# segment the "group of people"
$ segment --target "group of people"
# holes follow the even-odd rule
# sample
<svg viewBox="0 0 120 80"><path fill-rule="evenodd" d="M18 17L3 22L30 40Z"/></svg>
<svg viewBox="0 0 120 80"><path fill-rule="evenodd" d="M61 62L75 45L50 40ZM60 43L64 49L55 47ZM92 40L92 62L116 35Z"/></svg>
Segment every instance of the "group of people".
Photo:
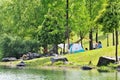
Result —
<svg viewBox="0 0 120 80"><path fill-rule="evenodd" d="M102 48L102 44L100 40L99 42L94 43L93 45L93 49L95 49Z"/></svg>

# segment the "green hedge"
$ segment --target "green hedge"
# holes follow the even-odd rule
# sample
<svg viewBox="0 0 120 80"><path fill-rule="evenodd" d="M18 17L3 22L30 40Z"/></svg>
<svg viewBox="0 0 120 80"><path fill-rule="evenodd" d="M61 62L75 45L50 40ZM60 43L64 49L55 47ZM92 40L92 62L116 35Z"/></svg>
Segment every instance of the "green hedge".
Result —
<svg viewBox="0 0 120 80"><path fill-rule="evenodd" d="M1 41L0 43L1 47L0 45L2 57L14 57L18 58L29 51L34 52L38 52L39 50L39 42L35 40L23 40L23 39L19 37L5 36L4 36Z"/></svg>

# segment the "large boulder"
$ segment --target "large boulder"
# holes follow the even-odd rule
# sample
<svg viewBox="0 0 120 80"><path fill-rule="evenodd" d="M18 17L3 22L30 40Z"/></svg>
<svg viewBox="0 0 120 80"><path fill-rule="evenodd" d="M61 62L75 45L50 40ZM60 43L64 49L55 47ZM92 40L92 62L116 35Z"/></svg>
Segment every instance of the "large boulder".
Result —
<svg viewBox="0 0 120 80"><path fill-rule="evenodd" d="M11 61L15 61L18 60L14 57L5 57L7 58L2 58L2 61L5 62Z"/></svg>
<svg viewBox="0 0 120 80"><path fill-rule="evenodd" d="M27 54L23 54L22 59L24 60L28 60L36 58L40 58L41 56L41 54L28 52Z"/></svg>
<svg viewBox="0 0 120 80"><path fill-rule="evenodd" d="M97 66L106 66L111 63L115 63L116 60L114 59L116 58L103 56L101 58L100 56Z"/></svg>

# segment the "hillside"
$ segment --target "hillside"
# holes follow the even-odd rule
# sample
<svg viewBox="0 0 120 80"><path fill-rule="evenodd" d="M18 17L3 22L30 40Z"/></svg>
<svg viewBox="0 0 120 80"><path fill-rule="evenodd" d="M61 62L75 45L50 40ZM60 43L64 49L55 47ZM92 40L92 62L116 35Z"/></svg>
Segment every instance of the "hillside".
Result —
<svg viewBox="0 0 120 80"><path fill-rule="evenodd" d="M97 50L86 51L81 53L71 54L64 55L65 58L66 56L69 61L68 64L64 64L61 62L57 62L52 65L51 66L50 57L39 58L31 60L29 60L25 61L27 65L27 66L32 67L39 67L37 68L47 66L51 67L55 66L53 67L61 67L59 66L64 67L75 67L79 66L88 65L89 61L92 61L92 65L96 66L100 56L109 56L114 57L115 55L115 47L107 47L109 48L95 49ZM120 45L119 47L119 53L120 51ZM120 57L120 52L119 55Z"/></svg>
<svg viewBox="0 0 120 80"><path fill-rule="evenodd" d="M25 64L26 63L28 67L39 67L37 68L46 66L49 67L61 67L59 66L68 67L75 67L84 65L88 65L88 64L91 60L92 64L92 65L96 66L100 56L109 56L114 57L115 55L115 46L112 46L112 34L109 34L109 47L107 47L106 40L107 42L106 36L101 33L99 33L99 39L102 43L103 47L102 49L90 50L84 52L72 54L63 55L61 55L65 57L69 60L68 64L63 64L63 62L56 62L55 64L51 65L50 58L52 57L46 57L40 58L29 60L25 60ZM9 65L7 66L11 65L15 65L21 61L16 61L14 62L7 62L3 63L5 62L0 62L0 65ZM88 40L86 39L84 39L83 42L84 47L87 47L88 49ZM76 41L78 38L76 35L73 40ZM120 57L120 46L118 47L119 51L118 52ZM94 40L95 42L95 37ZM120 40L119 41L120 43Z"/></svg>

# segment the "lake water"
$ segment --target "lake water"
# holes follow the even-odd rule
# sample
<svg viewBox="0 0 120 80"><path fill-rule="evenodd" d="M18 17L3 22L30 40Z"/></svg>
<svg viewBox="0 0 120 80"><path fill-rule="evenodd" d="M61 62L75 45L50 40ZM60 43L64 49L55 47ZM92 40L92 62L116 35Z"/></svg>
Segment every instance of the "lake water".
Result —
<svg viewBox="0 0 120 80"><path fill-rule="evenodd" d="M58 70L60 71L56 70L58 71L54 70L48 70L32 69L24 69L10 68L6 68L0 67L0 80L120 80L120 72L104 72L100 73L96 70L90 70L86 71L80 70Z"/></svg>

